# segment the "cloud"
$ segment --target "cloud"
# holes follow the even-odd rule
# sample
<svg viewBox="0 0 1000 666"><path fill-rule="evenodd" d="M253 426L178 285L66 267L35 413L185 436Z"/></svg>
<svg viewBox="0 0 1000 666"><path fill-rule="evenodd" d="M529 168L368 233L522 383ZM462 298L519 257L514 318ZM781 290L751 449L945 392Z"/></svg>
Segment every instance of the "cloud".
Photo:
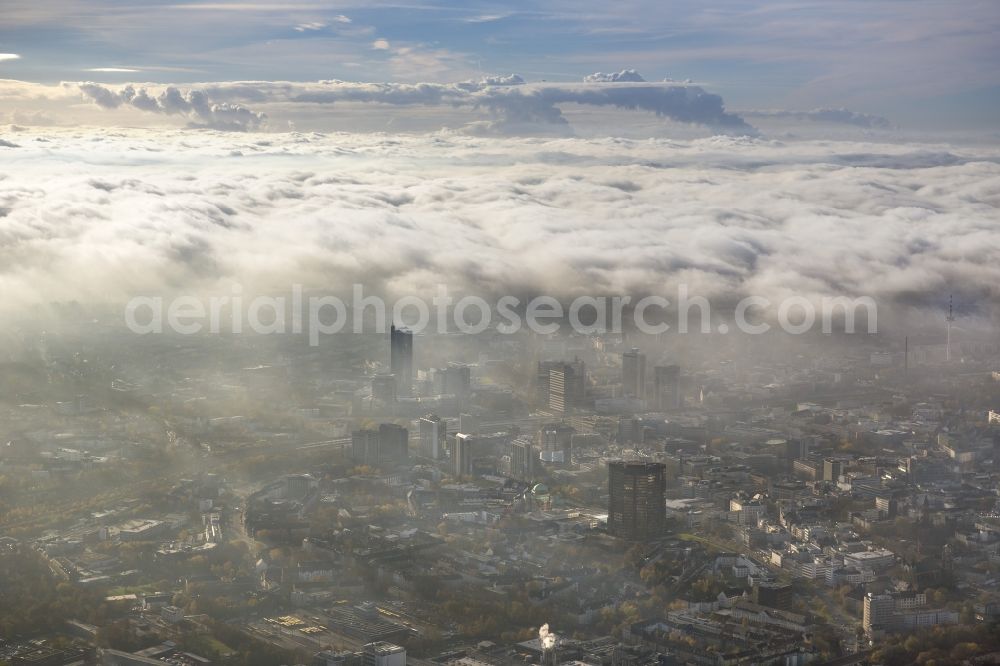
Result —
<svg viewBox="0 0 1000 666"><path fill-rule="evenodd" d="M318 31L328 27L329 24L324 22L307 22L295 25L293 29L299 32Z"/></svg>
<svg viewBox="0 0 1000 666"><path fill-rule="evenodd" d="M156 97L151 96L145 88L136 89L130 85L126 86L118 92L96 83L86 82L78 85L82 94L104 109L115 109L124 105L143 111L171 115L182 115L188 117L196 125L217 129L245 131L259 129L266 121L266 116L262 113L255 112L240 104L228 102L213 102L205 92L196 89L184 92L172 86L168 86Z"/></svg>
<svg viewBox="0 0 1000 666"><path fill-rule="evenodd" d="M680 282L715 302L753 293L775 301L788 296L871 296L880 303L880 323L893 312L945 302L949 292L987 312L1000 305L1000 243L993 221L1000 213L1000 149L993 145L952 146L846 141L782 142L727 135L695 140L472 137L451 133L417 135L191 132L179 129L85 130L30 129L17 134L17 168L0 168L0 208L8 211L0 228L0 286L6 296L34 302L65 300L117 302L136 294L227 293L231 281L242 283L248 292L286 292L294 282L325 291L358 282L389 295L432 295L437 284L479 295L659 294L671 298Z"/></svg>
<svg viewBox="0 0 1000 666"><path fill-rule="evenodd" d="M805 111L781 110L759 110L741 111L742 115L753 118L776 119L788 119L837 124L846 124L864 128L877 129L890 129L894 126L889 120L881 116L856 112L842 108L836 109L824 108Z"/></svg>
<svg viewBox="0 0 1000 666"><path fill-rule="evenodd" d="M521 85L527 82L519 75L515 74L510 74L508 75L492 75L483 77L480 81L481 85L490 86Z"/></svg>
<svg viewBox="0 0 1000 666"><path fill-rule="evenodd" d="M79 84L84 95L102 107L113 109L125 104L141 110L171 114L195 112L201 123L220 128L209 111L212 104L253 105L272 103L290 103L302 105L332 105L344 102L398 106L443 106L487 112L489 121L471 121L470 128L477 132L510 133L566 132L570 127L559 106L568 104L647 112L679 122L704 125L716 131L738 134L753 134L756 130L737 115L726 111L722 98L695 86L660 83L527 83L518 75L510 74L450 84L430 83L361 83L332 80L312 83L288 82L226 82L203 84L184 92L174 87L165 87L155 100L144 88L137 91L130 86L118 90L93 83ZM248 123L235 129L252 129L263 122L263 116L243 107Z"/></svg>
<svg viewBox="0 0 1000 666"><path fill-rule="evenodd" d="M378 39L372 42L372 48L376 50L387 50L391 47L388 41L384 39Z"/></svg>
<svg viewBox="0 0 1000 666"><path fill-rule="evenodd" d="M298 32L313 32L325 30L326 28L330 27L331 23L346 24L352 23L351 19L344 15L338 15L330 17L329 21L321 21L303 22L294 26L293 29Z"/></svg>
<svg viewBox="0 0 1000 666"><path fill-rule="evenodd" d="M22 57L18 54L12 53L0 53L0 62L16 60L20 59Z"/></svg>
<svg viewBox="0 0 1000 666"><path fill-rule="evenodd" d="M269 12L306 11L327 9L325 5L317 3L271 3L249 2L197 2L193 3L183 3L167 5L166 9L179 10L189 10L235 12Z"/></svg>
<svg viewBox="0 0 1000 666"><path fill-rule="evenodd" d="M612 73L607 73L597 72L584 77L584 82L593 83L628 82L645 82L645 79L634 69L625 69L618 72Z"/></svg>
<svg viewBox="0 0 1000 666"><path fill-rule="evenodd" d="M509 17L513 14L507 13L495 13L491 14L484 14L465 17L461 19L462 22L475 24L482 23L489 23L501 20Z"/></svg>
<svg viewBox="0 0 1000 666"><path fill-rule="evenodd" d="M82 71L98 73L136 73L142 71L142 70L134 68L116 67L99 67L95 68L89 68Z"/></svg>

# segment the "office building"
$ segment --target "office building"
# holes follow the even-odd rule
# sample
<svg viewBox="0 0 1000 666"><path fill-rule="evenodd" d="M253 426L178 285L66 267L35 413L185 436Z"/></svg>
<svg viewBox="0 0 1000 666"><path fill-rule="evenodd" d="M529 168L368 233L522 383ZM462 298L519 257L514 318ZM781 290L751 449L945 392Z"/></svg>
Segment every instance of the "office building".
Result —
<svg viewBox="0 0 1000 666"><path fill-rule="evenodd" d="M730 502L729 510L737 514L736 520L738 524L756 526L761 518L766 515L766 507L760 500L749 500L742 498L732 498Z"/></svg>
<svg viewBox="0 0 1000 666"><path fill-rule="evenodd" d="M285 487L283 497L285 499L302 500L307 497L312 490L315 489L318 484L317 480L310 474L289 474L284 476Z"/></svg>
<svg viewBox="0 0 1000 666"><path fill-rule="evenodd" d="M609 501L608 532L617 537L633 540L649 540L662 536L665 524L665 500L666 480L665 465L660 463L614 461L609 463Z"/></svg>
<svg viewBox="0 0 1000 666"><path fill-rule="evenodd" d="M752 591L752 598L754 602L760 605L785 610L791 610L793 606L794 598L793 590L791 585L786 583L768 582L763 581L754 584Z"/></svg>
<svg viewBox="0 0 1000 666"><path fill-rule="evenodd" d="M407 397L412 394L413 378L413 333L406 328L397 328L394 324L390 329L390 371L396 377L397 395L401 397Z"/></svg>
<svg viewBox="0 0 1000 666"><path fill-rule="evenodd" d="M475 453L477 439L475 435L467 433L457 433L455 437L455 447L453 453L453 458L455 466L455 475L458 477L470 476L472 473L472 464Z"/></svg>
<svg viewBox="0 0 1000 666"><path fill-rule="evenodd" d="M372 378L371 383L371 392L373 407L392 407L397 402L397 393L398 389L396 377L390 374L380 374Z"/></svg>
<svg viewBox="0 0 1000 666"><path fill-rule="evenodd" d="M406 651L403 647L383 641L365 644L363 650L363 666L406 666Z"/></svg>
<svg viewBox="0 0 1000 666"><path fill-rule="evenodd" d="M622 373L623 395L642 399L645 395L646 373L646 356L637 348L633 348L622 354Z"/></svg>
<svg viewBox="0 0 1000 666"><path fill-rule="evenodd" d="M467 364L449 363L447 367L435 370L433 381L434 394L455 396L459 404L464 404L471 390L471 369Z"/></svg>
<svg viewBox="0 0 1000 666"><path fill-rule="evenodd" d="M843 465L842 461L832 458L826 458L823 462L823 480L836 483L841 475L843 470Z"/></svg>
<svg viewBox="0 0 1000 666"><path fill-rule="evenodd" d="M864 599L863 612L863 626L865 631L870 634L875 631L885 629L893 624L895 609L895 603L893 597L889 594L881 594L867 593Z"/></svg>
<svg viewBox="0 0 1000 666"><path fill-rule="evenodd" d="M538 397L539 403L543 405L550 411L561 414L571 410L578 405L582 404L585 392L585 365L582 360L577 359L572 362L550 361L539 362L537 378Z"/></svg>
<svg viewBox="0 0 1000 666"><path fill-rule="evenodd" d="M419 451L421 456L435 460L441 459L444 455L446 446L447 428L447 421L432 414L419 419Z"/></svg>
<svg viewBox="0 0 1000 666"><path fill-rule="evenodd" d="M408 455L408 429L394 424L386 423L380 425L378 430L370 429L364 429L352 432L352 438L351 457L356 464L375 467L379 466L399 464L406 462Z"/></svg>
<svg viewBox="0 0 1000 666"><path fill-rule="evenodd" d="M379 463L379 434L377 430L367 429L363 429L352 432L352 460L359 465L377 466Z"/></svg>
<svg viewBox="0 0 1000 666"><path fill-rule="evenodd" d="M875 637L887 632L900 631L911 631L926 627L945 624L956 624L959 619L958 613L948 609L925 608L926 594L911 592L897 592L882 594L869 593L864 597L863 616L863 628L870 637Z"/></svg>
<svg viewBox="0 0 1000 666"><path fill-rule="evenodd" d="M806 438L791 438L785 441L785 458L789 461L789 465L796 460L803 460L808 458L810 450L810 440Z"/></svg>
<svg viewBox="0 0 1000 666"><path fill-rule="evenodd" d="M363 653L344 650L325 650L315 654L312 661L312 666L363 666Z"/></svg>
<svg viewBox="0 0 1000 666"><path fill-rule="evenodd" d="M459 432L476 435L480 433L480 423L478 418L474 415L466 413L459 414Z"/></svg>
<svg viewBox="0 0 1000 666"><path fill-rule="evenodd" d="M891 519L897 517L899 505L896 497L883 495L875 497L875 508L879 513L880 519Z"/></svg>
<svg viewBox="0 0 1000 666"><path fill-rule="evenodd" d="M680 367L676 365L668 366L655 366L654 371L654 391L653 396L654 408L661 411L676 410L683 407L680 383Z"/></svg>
<svg viewBox="0 0 1000 666"><path fill-rule="evenodd" d="M617 441L622 444L642 443L643 432L640 420L636 418L628 416L620 416L617 429Z"/></svg>
<svg viewBox="0 0 1000 666"><path fill-rule="evenodd" d="M544 462L570 464L572 457L572 435L576 432L574 428L564 423L554 423L543 426L538 432L538 446L540 454L540 459Z"/></svg>
<svg viewBox="0 0 1000 666"><path fill-rule="evenodd" d="M401 463L406 462L409 456L408 447L408 430L404 427L390 423L379 424L378 434L379 442L379 458L382 463Z"/></svg>
<svg viewBox="0 0 1000 666"><path fill-rule="evenodd" d="M312 666L406 666L406 649L396 644L383 641L376 641L365 644L360 652L325 650L317 653L313 658Z"/></svg>
<svg viewBox="0 0 1000 666"><path fill-rule="evenodd" d="M514 440L511 444L511 477L520 480L529 480L533 477L535 460L537 456L535 449L530 439L525 437L521 437Z"/></svg>

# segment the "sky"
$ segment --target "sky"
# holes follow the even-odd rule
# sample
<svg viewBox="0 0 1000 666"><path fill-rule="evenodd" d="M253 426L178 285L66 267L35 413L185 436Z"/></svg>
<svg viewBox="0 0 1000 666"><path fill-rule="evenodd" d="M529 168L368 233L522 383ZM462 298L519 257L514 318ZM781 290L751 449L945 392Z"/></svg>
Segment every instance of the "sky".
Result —
<svg viewBox="0 0 1000 666"><path fill-rule="evenodd" d="M450 2L431 0L328 2L257 0L181 1L141 0L4 0L0 23L0 78L45 84L82 80L114 85L132 82L187 84L198 82L255 81L455 82L515 72L529 82L574 82L591 73L637 69L647 81L688 80L724 98L727 108L739 111L834 108L881 116L904 128L950 131L996 131L1000 123L1000 4L993 0L840 0L836 2L727 0L644 1Z"/></svg>

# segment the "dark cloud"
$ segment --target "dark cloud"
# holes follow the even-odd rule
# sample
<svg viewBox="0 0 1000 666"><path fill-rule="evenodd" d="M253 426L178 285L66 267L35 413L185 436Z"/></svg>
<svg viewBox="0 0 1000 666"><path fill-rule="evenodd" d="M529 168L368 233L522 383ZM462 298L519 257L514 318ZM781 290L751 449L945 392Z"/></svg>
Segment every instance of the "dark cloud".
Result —
<svg viewBox="0 0 1000 666"><path fill-rule="evenodd" d="M889 120L881 116L855 112L844 108L836 109L827 108L804 111L782 110L760 110L742 111L741 115L752 118L773 119L788 119L824 123L853 125L858 127L872 129L890 129L894 126Z"/></svg>
<svg viewBox="0 0 1000 666"><path fill-rule="evenodd" d="M329 105L345 102L397 106L445 106L457 109L485 109L493 116L491 123L470 125L473 129L486 127L496 133L566 132L568 124L559 105L572 104L648 112L679 122L703 125L722 132L754 134L755 130L737 115L726 111L722 98L695 86L666 83L624 83L637 80L626 70L614 76L615 83L586 83L582 84L528 83L515 74L449 84L425 83L408 84L323 81L313 83L247 82L204 84L186 91L170 86L165 88L155 97L146 90L126 86L117 91L94 83L79 84L82 93L103 108L114 109L127 105L139 110L157 113L187 115L201 124L218 129L255 129L264 122L264 114L251 111L245 104L282 103Z"/></svg>
<svg viewBox="0 0 1000 666"><path fill-rule="evenodd" d="M79 84L80 91L99 106L108 109L115 109L126 105L141 111L171 115L180 115L188 117L193 125L225 130L249 131L261 128L266 120L266 114L255 112L238 103L212 101L210 93L197 89L184 91L169 85L157 96L150 95L145 88L136 89L130 84L116 91L99 84L87 82Z"/></svg>

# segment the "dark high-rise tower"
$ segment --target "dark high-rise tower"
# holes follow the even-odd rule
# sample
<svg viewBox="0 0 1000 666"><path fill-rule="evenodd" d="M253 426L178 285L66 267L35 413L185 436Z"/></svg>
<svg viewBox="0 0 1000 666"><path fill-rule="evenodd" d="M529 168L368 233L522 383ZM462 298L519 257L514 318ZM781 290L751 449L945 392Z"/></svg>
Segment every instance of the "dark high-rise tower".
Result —
<svg viewBox="0 0 1000 666"><path fill-rule="evenodd" d="M682 405L682 398L680 386L680 367L675 365L655 366L654 371L654 407L659 410L673 410L680 409Z"/></svg>
<svg viewBox="0 0 1000 666"><path fill-rule="evenodd" d="M398 328L392 324L390 331L390 372L395 376L397 385L397 396L410 396L412 392L413 380L413 333L405 328Z"/></svg>
<svg viewBox="0 0 1000 666"><path fill-rule="evenodd" d="M633 348L622 354L622 379L624 395L639 398L643 398L645 394L646 372L646 356L637 348Z"/></svg>
<svg viewBox="0 0 1000 666"><path fill-rule="evenodd" d="M407 429L396 424L388 423L379 424L378 432L380 451L380 458L382 462L400 463L407 461L409 454L408 440L409 436Z"/></svg>
<svg viewBox="0 0 1000 666"><path fill-rule="evenodd" d="M665 504L666 472L664 463L615 461L609 463L609 499L608 532L621 538L640 541L662 537L665 526L666 510Z"/></svg>
<svg viewBox="0 0 1000 666"><path fill-rule="evenodd" d="M408 457L408 430L404 427L389 423L382 423L377 430L367 429L352 432L352 459L359 464L363 464L371 466L394 465L405 463Z"/></svg>
<svg viewBox="0 0 1000 666"><path fill-rule="evenodd" d="M457 433L455 437L455 447L453 451L453 460L455 464L455 476L459 478L472 475L474 457L477 453L478 441L475 435L464 433Z"/></svg>

